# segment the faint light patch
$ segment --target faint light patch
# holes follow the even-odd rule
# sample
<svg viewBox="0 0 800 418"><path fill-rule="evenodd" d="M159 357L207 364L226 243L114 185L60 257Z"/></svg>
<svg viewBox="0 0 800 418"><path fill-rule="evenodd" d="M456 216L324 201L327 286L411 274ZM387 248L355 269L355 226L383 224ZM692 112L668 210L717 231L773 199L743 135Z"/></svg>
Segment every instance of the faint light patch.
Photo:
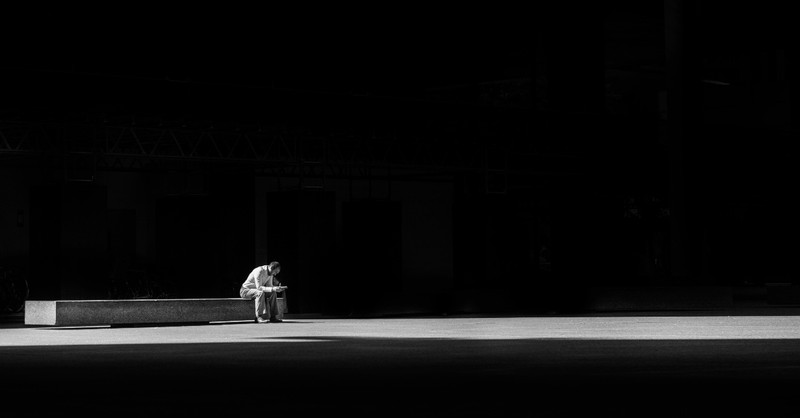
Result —
<svg viewBox="0 0 800 418"><path fill-rule="evenodd" d="M731 83L723 81L709 79L705 79L701 82L708 84L722 86L729 86L732 84Z"/></svg>

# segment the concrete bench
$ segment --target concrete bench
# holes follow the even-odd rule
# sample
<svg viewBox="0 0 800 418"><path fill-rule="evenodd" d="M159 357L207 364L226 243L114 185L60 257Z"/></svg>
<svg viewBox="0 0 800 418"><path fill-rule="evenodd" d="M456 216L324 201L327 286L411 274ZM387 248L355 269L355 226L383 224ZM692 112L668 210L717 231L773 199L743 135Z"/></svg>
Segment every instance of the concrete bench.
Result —
<svg viewBox="0 0 800 418"><path fill-rule="evenodd" d="M255 320L254 301L237 298L200 298L198 299L136 299L114 300L28 300L25 305L24 318L25 325L77 326L100 325L168 324L187 323L206 323L214 321L237 321ZM285 299L278 297L278 307L280 312L287 313Z"/></svg>

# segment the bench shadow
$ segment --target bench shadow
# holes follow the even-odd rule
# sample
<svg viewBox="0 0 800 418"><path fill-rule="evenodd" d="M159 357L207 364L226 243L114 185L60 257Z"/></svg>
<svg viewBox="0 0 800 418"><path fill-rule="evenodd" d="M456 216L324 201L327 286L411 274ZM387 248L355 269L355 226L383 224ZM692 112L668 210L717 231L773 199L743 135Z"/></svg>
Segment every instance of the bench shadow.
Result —
<svg viewBox="0 0 800 418"><path fill-rule="evenodd" d="M110 328L151 328L174 327L199 326L216 326L235 325L250 324L262 326L280 326L284 324L294 325L303 324L313 324L317 321L297 320L285 320L280 324L259 324L253 321L246 320L244 321L199 322L153 323L125 324L97 325L75 326L32 325L23 325L18 328L42 329L53 330L80 330Z"/></svg>

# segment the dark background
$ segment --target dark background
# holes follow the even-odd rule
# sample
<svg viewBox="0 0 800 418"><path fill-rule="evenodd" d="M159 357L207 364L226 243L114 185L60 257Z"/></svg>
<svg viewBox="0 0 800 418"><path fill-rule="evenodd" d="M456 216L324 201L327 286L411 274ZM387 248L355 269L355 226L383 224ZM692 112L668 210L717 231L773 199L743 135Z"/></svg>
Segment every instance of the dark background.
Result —
<svg viewBox="0 0 800 418"><path fill-rule="evenodd" d="M529 8L499 10L165 10L93 11L94 18L20 13L8 29L0 69L0 263L26 271L33 300L147 297L236 297L238 286L253 267L279 259L291 312L366 315L382 313L492 311L541 312L591 309L593 288L736 287L795 282L798 222L796 212L797 53L785 10L757 3L670 0L662 2L608 2L563 6L558 1Z"/></svg>

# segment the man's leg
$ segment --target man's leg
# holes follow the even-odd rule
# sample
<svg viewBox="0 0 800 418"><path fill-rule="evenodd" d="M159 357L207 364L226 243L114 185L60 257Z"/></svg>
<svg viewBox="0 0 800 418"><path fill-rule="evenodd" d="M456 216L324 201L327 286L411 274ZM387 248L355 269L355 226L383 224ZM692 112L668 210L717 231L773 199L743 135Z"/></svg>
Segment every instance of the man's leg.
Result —
<svg viewBox="0 0 800 418"><path fill-rule="evenodd" d="M267 304L265 300L266 298L265 292L260 291L255 289L245 289L243 288L240 292L240 296L245 299L251 300L255 299L255 313L256 319L260 319L267 320L266 314L267 312Z"/></svg>
<svg viewBox="0 0 800 418"><path fill-rule="evenodd" d="M255 307L256 317L264 320L268 320L267 313L267 301L266 303L267 296L267 292L258 292L259 294L255 300Z"/></svg>
<svg viewBox="0 0 800 418"><path fill-rule="evenodd" d="M270 316L270 320L282 320L283 316L283 312L279 308L277 300L277 292L270 292L267 298L267 303Z"/></svg>

